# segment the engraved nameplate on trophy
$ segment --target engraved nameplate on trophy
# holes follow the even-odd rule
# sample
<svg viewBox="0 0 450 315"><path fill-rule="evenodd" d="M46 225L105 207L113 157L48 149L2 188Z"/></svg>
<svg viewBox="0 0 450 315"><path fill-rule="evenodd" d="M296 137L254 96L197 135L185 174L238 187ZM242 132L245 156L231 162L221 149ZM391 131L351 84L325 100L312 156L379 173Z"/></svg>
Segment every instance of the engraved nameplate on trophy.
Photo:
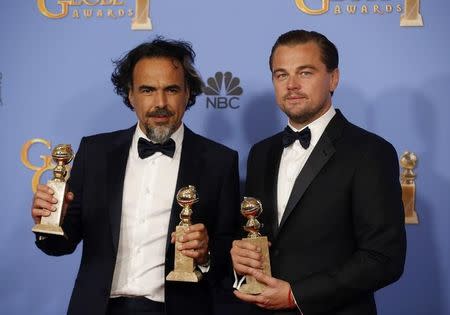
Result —
<svg viewBox="0 0 450 315"><path fill-rule="evenodd" d="M67 144L60 144L55 146L52 152L52 157L56 165L53 171L53 178L46 183L54 192L53 196L57 199L57 203L55 204L56 210L52 212L49 216L42 216L40 223L35 225L32 229L33 232L65 236L64 232L61 226L63 217L62 216L62 211L66 188L66 180L67 170L66 165L70 163L74 156L71 145Z"/></svg>
<svg viewBox="0 0 450 315"><path fill-rule="evenodd" d="M261 214L263 210L261 202L257 199L252 197L245 197L241 204L241 213L247 220L244 230L248 232L248 237L242 239L253 244L261 248L261 253L263 261L262 272L271 277L270 257L269 255L268 240L266 236L262 236L259 232L261 225L257 218ZM260 294L266 286L259 282L252 276L246 274L246 282L239 289L240 292L251 294Z"/></svg>
<svg viewBox="0 0 450 315"><path fill-rule="evenodd" d="M202 277L201 271L196 270L196 265L193 258L184 255L176 248L181 244L178 240L181 236L185 234L186 229L191 225L192 205L199 200L194 186L191 185L181 188L176 195L177 202L182 208L180 215L181 222L179 224L176 228L175 257L174 266L174 270L167 275L166 280L172 281L195 282L199 282Z"/></svg>
<svg viewBox="0 0 450 315"><path fill-rule="evenodd" d="M416 166L417 162L417 158L415 154L411 152L406 151L400 158L400 164L402 167L402 172L400 178L402 190L402 198L404 207L405 215L405 223L410 224L417 224L419 223L417 214L415 208L415 181L416 175L413 170Z"/></svg>

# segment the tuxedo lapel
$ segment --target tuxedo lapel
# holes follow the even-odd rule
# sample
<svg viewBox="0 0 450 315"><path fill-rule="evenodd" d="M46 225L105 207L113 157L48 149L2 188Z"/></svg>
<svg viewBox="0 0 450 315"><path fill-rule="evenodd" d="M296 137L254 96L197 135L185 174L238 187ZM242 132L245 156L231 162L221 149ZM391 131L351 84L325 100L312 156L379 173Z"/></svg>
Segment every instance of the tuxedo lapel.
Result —
<svg viewBox="0 0 450 315"><path fill-rule="evenodd" d="M168 235L166 245L166 254L170 246L171 234L174 231L180 220L179 215L181 211L181 207L177 204L176 195L180 188L190 185L193 185L198 182L198 178L200 174L200 169L202 161L202 149L199 145L198 141L196 141L196 135L184 125L184 134L178 174L175 193L172 206L168 230Z"/></svg>
<svg viewBox="0 0 450 315"><path fill-rule="evenodd" d="M119 135L107 157L107 189L109 216L112 236L113 248L116 253L117 252L120 230L122 206L123 189L124 185L126 166L133 135L136 126L133 127L125 131Z"/></svg>
<svg viewBox="0 0 450 315"><path fill-rule="evenodd" d="M294 209L309 186L314 179L336 151L335 147L333 143L341 134L345 123L347 122L339 110L336 110L336 114L330 122L312 152L305 165L296 179L280 223L279 230L281 229L289 216Z"/></svg>
<svg viewBox="0 0 450 315"><path fill-rule="evenodd" d="M269 239L273 239L276 235L278 227L278 214L277 187L278 177L280 162L283 150L281 134L275 138L273 144L269 150L268 155L265 178L267 179L265 182L265 194L268 198L266 199L270 200L270 204L266 205L263 204L263 212L261 216L261 220L267 227L265 230Z"/></svg>

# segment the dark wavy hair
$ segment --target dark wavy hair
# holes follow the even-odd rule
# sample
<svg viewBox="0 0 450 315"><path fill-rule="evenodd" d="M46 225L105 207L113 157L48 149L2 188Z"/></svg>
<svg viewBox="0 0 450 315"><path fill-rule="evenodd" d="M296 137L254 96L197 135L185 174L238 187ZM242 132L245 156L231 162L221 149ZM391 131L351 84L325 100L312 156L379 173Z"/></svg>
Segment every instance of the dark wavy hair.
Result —
<svg viewBox="0 0 450 315"><path fill-rule="evenodd" d="M336 47L329 39L322 34L314 31L298 30L292 30L279 36L272 48L269 60L269 66L271 71L273 70L272 66L273 58L274 53L277 48L282 45L290 45L305 44L309 42L315 42L319 46L321 53L321 60L326 66L329 73L338 67L339 60L338 51Z"/></svg>
<svg viewBox="0 0 450 315"><path fill-rule="evenodd" d="M132 110L134 110L128 99L129 92L133 85L133 74L134 68L138 61L144 58L156 58L160 57L173 59L179 61L183 68L184 72L185 81L190 93L190 96L187 105L187 109L196 103L196 97L202 93L202 87L203 83L201 78L194 66L195 53L190 43L183 41L169 40L159 36L150 42L145 42L136 47L119 59L112 62L115 64L115 69L111 76L111 80L114 86L115 92L122 97L124 104Z"/></svg>

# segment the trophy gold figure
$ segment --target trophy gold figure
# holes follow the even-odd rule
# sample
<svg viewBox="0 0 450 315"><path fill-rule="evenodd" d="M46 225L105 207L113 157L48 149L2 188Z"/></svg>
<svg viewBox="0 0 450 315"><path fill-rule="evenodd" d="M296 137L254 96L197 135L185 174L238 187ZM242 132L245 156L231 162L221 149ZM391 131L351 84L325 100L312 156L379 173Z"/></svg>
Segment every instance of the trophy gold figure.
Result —
<svg viewBox="0 0 450 315"><path fill-rule="evenodd" d="M417 224L419 223L417 214L415 208L415 189L416 191L415 181L416 175L413 170L416 166L417 162L417 156L412 152L407 151L400 157L400 164L402 167L402 172L400 178L401 185L402 189L402 199L404 207L405 215L405 223L410 224Z"/></svg>
<svg viewBox="0 0 450 315"><path fill-rule="evenodd" d="M70 163L74 156L71 145L67 144L58 144L52 151L52 157L57 166L53 170L53 178L46 183L54 192L53 196L57 199L56 210L46 217L41 217L40 223L35 225L32 229L33 232L46 234L50 234L64 236L64 232L61 226L63 217L62 216L62 208L64 200L66 188L66 178L67 172L66 165Z"/></svg>
<svg viewBox="0 0 450 315"><path fill-rule="evenodd" d="M201 271L195 270L196 266L193 258L184 255L177 249L179 244L178 239L185 234L186 229L191 225L192 205L199 200L197 195L196 188L191 185L180 189L177 194L176 197L178 203L182 208L180 215L181 222L179 224L176 228L175 258L174 265L174 270L167 275L166 280L170 281L199 282L202 277Z"/></svg>
<svg viewBox="0 0 450 315"><path fill-rule="evenodd" d="M248 237L242 239L253 244L261 248L261 253L263 260L262 272L271 277L270 257L269 255L268 240L266 236L262 236L259 232L262 224L256 219L263 212L262 204L258 199L251 197L245 197L241 204L241 214L248 220L243 229L248 232ZM250 294L259 294L264 290L265 285L259 282L252 276L246 275L246 283L239 288L239 291Z"/></svg>

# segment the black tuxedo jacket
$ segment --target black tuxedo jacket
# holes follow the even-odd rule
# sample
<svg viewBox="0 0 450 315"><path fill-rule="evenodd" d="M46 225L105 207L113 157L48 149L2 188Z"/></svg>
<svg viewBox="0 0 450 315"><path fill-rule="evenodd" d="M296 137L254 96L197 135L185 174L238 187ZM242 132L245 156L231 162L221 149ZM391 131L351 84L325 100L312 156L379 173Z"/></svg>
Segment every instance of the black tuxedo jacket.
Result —
<svg viewBox="0 0 450 315"><path fill-rule="evenodd" d="M125 130L82 138L73 166L68 184L75 197L69 208L62 227L69 238L51 237L37 242L37 246L49 255L63 255L72 253L79 242L83 241L82 259L67 314L91 315L105 314L110 293L119 239L124 178L128 156L135 127ZM189 314L209 315L213 313L213 301L220 293L220 287L231 268L229 252L239 213L239 191L238 156L236 152L200 136L185 128L180 164L176 187L176 191L182 187L189 185L195 185L200 201L194 205L192 219L193 223L204 223L207 228L210 239L211 265L209 271L199 283L165 282L166 315ZM180 221L179 216L181 209L174 198L170 221L167 228L166 262L166 275L173 269L174 253L174 245L170 243L170 235ZM149 229L159 227L150 225Z"/></svg>
<svg viewBox="0 0 450 315"><path fill-rule="evenodd" d="M397 280L403 272L406 247L403 210L397 155L393 146L381 138L349 123L338 110L318 142L296 180L279 226L277 219L277 178L280 160L283 149L281 132L255 145L250 151L247 170L246 195L258 198L262 201L264 210L261 217L264 227L262 231L272 243L270 250L272 271L272 276L289 282L303 315L316 314L376 314L373 292ZM298 310L272 312L278 314L299 314ZM254 307L253 314L268 313Z"/></svg>

